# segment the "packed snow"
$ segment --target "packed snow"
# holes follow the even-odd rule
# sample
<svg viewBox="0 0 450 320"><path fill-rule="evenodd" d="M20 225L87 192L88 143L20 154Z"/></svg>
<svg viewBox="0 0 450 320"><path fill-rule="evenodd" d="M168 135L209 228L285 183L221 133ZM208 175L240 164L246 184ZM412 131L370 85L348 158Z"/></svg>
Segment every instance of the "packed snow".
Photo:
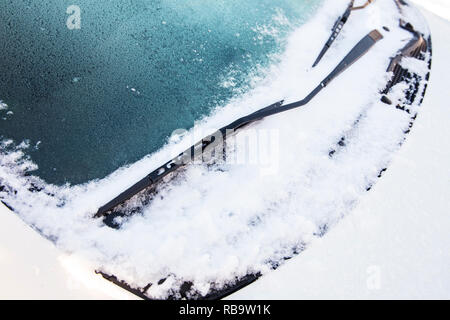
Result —
<svg viewBox="0 0 450 320"><path fill-rule="evenodd" d="M301 251L351 211L366 193L366 189L376 181L381 169L387 167L404 138L404 131L410 127L411 115L381 102L379 92L385 87L388 77L385 72L391 57L411 39L411 34L397 26L400 15L393 1L379 0L364 10L354 12L335 44L315 70L311 66L329 34L333 24L346 7L347 0L328 0L310 21L291 34L286 50L279 58L280 62L266 70L266 77L252 90L238 96L229 104L218 108L212 115L204 119L192 130L172 140L161 150L126 168L122 168L104 180L62 188L45 184L36 177L24 175L35 166L20 151L27 145L16 146L9 140L1 150L11 150L0 155L0 182L7 187L0 195L28 223L63 250L86 260L95 268L114 275L136 287L142 287L166 278L164 284L151 286L147 293L151 298L165 298L184 281L193 281L194 289L204 295L208 292L213 282L217 287L249 273L266 273L295 252ZM263 121L237 136L237 140L256 139L260 163L241 162L210 167L199 165L191 166L172 182L163 186L154 200L142 214L125 221L119 232L104 226L101 220L91 219L97 208L200 138L237 118L279 100L290 102L302 99L328 74L359 40L376 27L385 37L366 55L326 88L307 106ZM428 35L426 23L415 9L407 8L404 13L417 29ZM332 157L328 154L338 143L345 134L347 145ZM425 72L424 62L406 61L407 67ZM394 105L402 95L394 93L405 89L400 85L393 92ZM412 112L418 111L418 105L412 105ZM383 26L389 27L390 32L384 30Z"/></svg>

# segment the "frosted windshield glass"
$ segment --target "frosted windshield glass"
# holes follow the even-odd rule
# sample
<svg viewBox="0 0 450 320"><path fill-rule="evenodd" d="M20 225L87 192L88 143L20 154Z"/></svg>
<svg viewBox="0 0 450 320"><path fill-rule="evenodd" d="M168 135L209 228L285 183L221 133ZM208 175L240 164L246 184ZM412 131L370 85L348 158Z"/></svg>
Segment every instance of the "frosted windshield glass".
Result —
<svg viewBox="0 0 450 320"><path fill-rule="evenodd" d="M41 1L22 0L0 2L0 98L3 106L0 111L0 136L2 140L12 139L15 147L24 141L30 146L25 151L39 168L32 173L49 183L60 184L67 183L76 184L104 177L122 166L132 163L161 148L176 128L192 128L195 122L250 86L250 74L255 75L269 65L273 56L283 48L283 41L290 31L308 18L320 1L253 0L249 1L185 1L113 0L103 1L79 0L74 9L69 1L53 0Z"/></svg>

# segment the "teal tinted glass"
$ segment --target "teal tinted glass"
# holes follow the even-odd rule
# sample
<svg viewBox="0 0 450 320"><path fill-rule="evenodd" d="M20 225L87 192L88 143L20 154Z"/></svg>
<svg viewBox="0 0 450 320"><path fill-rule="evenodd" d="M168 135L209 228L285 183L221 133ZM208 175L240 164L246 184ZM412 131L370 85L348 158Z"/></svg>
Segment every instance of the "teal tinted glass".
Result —
<svg viewBox="0 0 450 320"><path fill-rule="evenodd" d="M180 128L190 129L195 122L248 87L249 74L271 63L270 55L283 51L283 41L292 29L305 21L321 1L277 0L218 1L196 0L183 1L175 0L76 0L76 8L69 8L75 1L55 0L2 0L0 6L0 99L5 106L0 109L0 139L12 139L17 145L26 139L32 146L25 151L38 166L38 170L33 173L49 183L60 184L67 183L76 184L103 177L124 165L132 163L162 147L174 130Z"/></svg>

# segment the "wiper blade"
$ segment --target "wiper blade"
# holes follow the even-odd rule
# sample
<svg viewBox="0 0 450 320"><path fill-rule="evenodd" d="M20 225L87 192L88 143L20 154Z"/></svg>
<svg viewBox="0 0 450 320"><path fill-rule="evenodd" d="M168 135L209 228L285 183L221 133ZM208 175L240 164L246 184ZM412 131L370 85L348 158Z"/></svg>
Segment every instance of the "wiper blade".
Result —
<svg viewBox="0 0 450 320"><path fill-rule="evenodd" d="M220 139L215 139L220 136L224 141L238 130L250 124L266 117L304 106L309 102L325 87L340 74L353 64L361 57L377 42L383 37L379 31L373 30L358 43L329 75L309 94L302 100L285 105L281 101L241 118L226 126L220 129L215 133L207 137L176 157L154 171L99 209L95 216L96 217L108 216L106 223L111 226L114 226L113 219L118 216L123 216L123 214L117 213L108 215L116 208L146 189L153 189L161 180L177 170L194 161L199 157L215 149Z"/></svg>
<svg viewBox="0 0 450 320"><path fill-rule="evenodd" d="M334 42L342 30L345 24L348 20L350 16L352 11L357 10L363 9L373 2L373 0L369 0L363 5L354 8L354 0L351 0L346 10L343 15L338 18L334 25L332 29L332 33L331 35L322 49L319 55L315 61L312 67L316 67L321 60Z"/></svg>

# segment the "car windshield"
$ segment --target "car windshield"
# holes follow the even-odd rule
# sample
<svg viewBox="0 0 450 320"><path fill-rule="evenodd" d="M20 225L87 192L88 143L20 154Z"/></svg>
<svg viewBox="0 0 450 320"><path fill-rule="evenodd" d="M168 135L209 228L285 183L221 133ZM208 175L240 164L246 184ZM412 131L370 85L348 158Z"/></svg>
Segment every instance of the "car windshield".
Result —
<svg viewBox="0 0 450 320"><path fill-rule="evenodd" d="M253 80L276 58L276 54L282 51L288 33L307 19L319 5L320 1L253 0L241 1L110 0L104 1L80 0L75 5L59 0L36 1L30 0L1 1L0 9L0 140L11 142L2 144L2 149L21 146L26 154L37 166L33 174L52 184L77 184L104 177L120 167L132 163L161 148L177 128L193 128L194 123L251 86Z"/></svg>

